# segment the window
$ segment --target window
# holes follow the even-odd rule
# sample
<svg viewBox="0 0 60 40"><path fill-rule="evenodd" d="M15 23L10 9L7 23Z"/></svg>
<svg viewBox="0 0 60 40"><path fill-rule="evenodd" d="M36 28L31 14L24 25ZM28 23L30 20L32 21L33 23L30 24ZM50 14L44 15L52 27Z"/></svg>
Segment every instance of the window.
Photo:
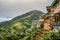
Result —
<svg viewBox="0 0 60 40"><path fill-rule="evenodd" d="M55 18L55 22L52 23L53 26L60 26L60 13L56 13L53 18Z"/></svg>

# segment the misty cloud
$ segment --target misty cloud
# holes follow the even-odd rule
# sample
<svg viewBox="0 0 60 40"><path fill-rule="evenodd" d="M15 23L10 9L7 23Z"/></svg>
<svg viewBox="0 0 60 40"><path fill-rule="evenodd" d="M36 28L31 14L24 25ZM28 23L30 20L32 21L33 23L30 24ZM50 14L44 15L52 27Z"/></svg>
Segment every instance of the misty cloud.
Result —
<svg viewBox="0 0 60 40"><path fill-rule="evenodd" d="M40 10L44 12L48 12L46 10L46 6L51 5L51 3L54 1L52 0L0 0L0 17L7 17L11 18L25 13L32 10Z"/></svg>

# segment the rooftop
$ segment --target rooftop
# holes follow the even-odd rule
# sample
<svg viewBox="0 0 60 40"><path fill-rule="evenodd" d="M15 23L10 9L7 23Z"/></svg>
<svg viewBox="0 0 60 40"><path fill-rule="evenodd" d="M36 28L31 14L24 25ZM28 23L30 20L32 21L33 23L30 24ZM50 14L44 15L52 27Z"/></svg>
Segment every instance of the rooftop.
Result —
<svg viewBox="0 0 60 40"><path fill-rule="evenodd" d="M60 0L54 0L52 4L51 5L51 6L55 6Z"/></svg>

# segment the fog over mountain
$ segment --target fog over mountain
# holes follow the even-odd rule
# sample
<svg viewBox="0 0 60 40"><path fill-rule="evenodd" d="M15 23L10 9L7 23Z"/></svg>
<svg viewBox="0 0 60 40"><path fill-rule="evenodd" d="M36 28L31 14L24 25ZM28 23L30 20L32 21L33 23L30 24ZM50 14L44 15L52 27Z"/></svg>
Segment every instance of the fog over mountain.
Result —
<svg viewBox="0 0 60 40"><path fill-rule="evenodd" d="M46 10L46 6L52 5L50 4L54 1L52 0L0 0L0 21L3 21L10 20L10 19L19 15L21 15L29 11L34 10L40 10L46 13L47 11Z"/></svg>
<svg viewBox="0 0 60 40"><path fill-rule="evenodd" d="M0 22L11 20L12 18L0 17Z"/></svg>

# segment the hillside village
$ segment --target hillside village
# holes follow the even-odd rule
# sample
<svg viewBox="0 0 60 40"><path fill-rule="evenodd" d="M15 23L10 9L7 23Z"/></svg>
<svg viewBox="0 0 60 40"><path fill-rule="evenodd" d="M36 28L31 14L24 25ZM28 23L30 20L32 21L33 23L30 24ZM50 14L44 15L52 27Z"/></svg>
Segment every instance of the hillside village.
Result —
<svg viewBox="0 0 60 40"><path fill-rule="evenodd" d="M51 30L52 28L55 29L60 29L60 0L54 0L52 4L50 5L52 6L46 6L48 13L44 14L46 15L40 16L39 20L34 20L32 23L32 27L33 25L38 27L42 22L44 24L44 28L42 29L47 30Z"/></svg>

